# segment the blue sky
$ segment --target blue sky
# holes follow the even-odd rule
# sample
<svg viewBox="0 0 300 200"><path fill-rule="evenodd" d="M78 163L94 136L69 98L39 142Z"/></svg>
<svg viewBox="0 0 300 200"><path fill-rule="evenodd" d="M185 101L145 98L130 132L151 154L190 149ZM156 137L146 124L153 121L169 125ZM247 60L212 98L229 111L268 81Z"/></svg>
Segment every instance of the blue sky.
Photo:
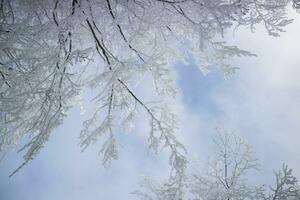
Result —
<svg viewBox="0 0 300 200"><path fill-rule="evenodd" d="M219 70L214 68L207 76L203 76L191 59L190 64L175 63L175 67L178 73L175 78L180 90L173 107L180 117L181 125L178 136L188 148L191 157L196 157L204 163L211 155L212 138L215 134L215 127L220 125L241 135L253 146L254 151L260 162L260 169L254 181L259 183L264 182L268 183L272 181L272 170L279 168L284 161L294 169L296 175L300 178L300 122L300 84L299 80L300 68L299 46L300 42L300 17L294 14L295 22L287 28L287 32L282 34L280 38L271 38L263 31L259 29L254 35L244 30L238 31L234 37L228 35L228 41L252 52L256 53L258 57L236 59L231 61L233 65L241 68L230 80L224 80ZM21 156L13 152L7 155L0 165L0 200L30 200L37 199L41 200L86 199L133 199L130 192L136 189L138 179L143 173L158 179L168 177L168 166L165 152L157 156L147 151L147 146L145 139L147 122L139 120L135 130L120 137L122 141L120 148L120 158L108 168L104 168L101 164L101 158L98 154L99 146L93 146L82 154L78 144L78 138L82 122L86 115L79 115L80 110L76 108L70 114L63 125L54 131L49 141L36 158L12 178L7 177L21 162Z"/></svg>

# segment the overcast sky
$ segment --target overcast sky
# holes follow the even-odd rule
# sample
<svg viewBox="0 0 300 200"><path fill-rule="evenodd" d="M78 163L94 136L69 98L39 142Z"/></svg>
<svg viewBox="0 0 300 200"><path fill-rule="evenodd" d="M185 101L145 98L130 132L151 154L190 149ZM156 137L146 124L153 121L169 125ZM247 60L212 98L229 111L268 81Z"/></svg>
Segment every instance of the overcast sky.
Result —
<svg viewBox="0 0 300 200"><path fill-rule="evenodd" d="M225 81L219 69L212 69L208 76L203 76L191 59L190 64L176 63L174 66L178 72L175 79L180 89L173 107L180 117L181 125L179 136L188 149L190 158L197 158L204 163L211 155L212 138L216 135L215 127L222 126L237 133L243 137L251 144L260 163L260 170L254 178L257 183L265 182L269 184L272 180L272 170L280 168L282 163L286 163L293 168L296 175L300 178L300 83L299 79L300 71L300 25L300 15L292 14L295 22L287 27L287 32L282 34L280 38L272 38L259 29L255 34L242 30L236 31L234 38L231 33L228 37L228 41L244 49L249 50L258 55L258 57L236 59L232 61L234 65L241 68L231 79ZM82 122L92 108L87 108L86 115L79 115L80 110L76 108L70 114L63 125L54 131L49 141L38 156L12 178L7 177L21 162L21 155L14 153L9 154L0 165L0 200L34 200L64 200L68 199L77 200L83 199L90 200L94 199L125 200L134 198L130 193L137 187L138 178L144 174L159 179L168 177L168 168L166 154L156 156L147 151L147 122L143 122L142 117L138 118L136 129L130 133L119 134L120 144L120 158L108 168L104 168L101 164L101 158L98 154L100 146L93 146L83 153L80 152L78 137ZM148 85L143 85L135 89L144 92Z"/></svg>

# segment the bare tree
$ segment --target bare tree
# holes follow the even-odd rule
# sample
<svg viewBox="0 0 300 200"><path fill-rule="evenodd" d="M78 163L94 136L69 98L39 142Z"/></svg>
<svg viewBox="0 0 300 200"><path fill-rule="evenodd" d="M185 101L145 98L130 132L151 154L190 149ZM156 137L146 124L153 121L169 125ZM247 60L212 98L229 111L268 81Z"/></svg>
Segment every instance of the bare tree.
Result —
<svg viewBox="0 0 300 200"><path fill-rule="evenodd" d="M292 174L292 169L290 169L287 165L283 164L282 169L274 172L276 180L274 186L270 186L270 190L271 190L269 194L263 194L262 197L263 200L299 200L300 198L300 189L297 178Z"/></svg>
<svg viewBox="0 0 300 200"><path fill-rule="evenodd" d="M80 143L83 150L101 137L107 137L101 150L103 154L103 163L107 164L118 157L115 128L133 120L139 106L148 114L151 128L149 136L149 148L155 150L161 146L171 149L170 163L173 169L182 171L186 162L185 149L175 136L177 125L176 116L169 111L164 100L175 95L175 91L170 74L170 63L177 59L185 59L187 52L194 56L201 70L206 74L210 66L219 66L226 76L232 74L236 68L228 64L227 59L237 56L253 56L254 54L225 43L222 38L226 31L235 26L245 26L254 31L256 24L262 23L270 35L277 36L291 20L287 19L286 10L291 0L213 0L130 0L126 1L114 0L0 0L0 7L0 146L0 151L4 153L19 144L21 139L27 138L27 143L19 151L26 150L23 163L13 174L35 157L54 129L63 122L68 110L78 103L78 97L90 86L95 94L94 102L96 108L90 119L85 122L80 137ZM148 75L152 77L154 90L159 102L154 103L144 99L135 92L135 87ZM294 0L294 7L299 4Z"/></svg>
<svg viewBox="0 0 300 200"><path fill-rule="evenodd" d="M283 165L282 170L274 171L276 179L275 185L268 189L263 185L256 185L249 183L249 172L256 170L258 163L251 150L251 147L246 143L237 135L231 132L225 130L221 130L215 140L215 150L213 160L206 166L207 170L203 171L187 173L187 169L180 175L185 178L175 184L169 180L163 183L157 183L146 177L141 180L139 189L133 193L138 199L145 200L182 200L186 199L201 200L300 200L300 189L297 178L292 173L292 169L289 169L287 165Z"/></svg>
<svg viewBox="0 0 300 200"><path fill-rule="evenodd" d="M205 176L194 174L191 183L191 192L199 199L222 199L230 200L255 199L257 192L260 188L255 188L247 183L247 178L248 172L256 168L257 166L257 161L254 157L250 146L246 143L236 134L228 132L225 130L219 130L219 136L215 140L215 156L213 160L209 162L208 174Z"/></svg>

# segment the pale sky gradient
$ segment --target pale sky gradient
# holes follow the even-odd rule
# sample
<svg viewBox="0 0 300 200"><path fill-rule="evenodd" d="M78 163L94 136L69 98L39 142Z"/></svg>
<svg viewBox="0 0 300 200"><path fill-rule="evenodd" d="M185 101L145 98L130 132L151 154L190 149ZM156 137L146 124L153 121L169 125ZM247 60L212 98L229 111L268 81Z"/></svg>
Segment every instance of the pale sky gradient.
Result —
<svg viewBox="0 0 300 200"><path fill-rule="evenodd" d="M220 71L213 69L207 76L203 76L192 61L187 65L178 62L175 66L177 71L176 80L180 89L178 97L173 106L181 121L181 127L178 136L186 146L192 158L196 157L204 164L211 154L212 139L215 135L215 127L220 125L241 135L253 146L254 151L260 162L260 170L253 179L259 183L270 183L272 179L272 170L280 168L283 161L294 169L295 174L300 178L300 83L299 79L300 71L300 15L293 13L294 23L287 27L287 32L282 34L280 38L272 38L259 29L254 35L247 30L239 30L234 37L228 35L228 40L233 44L257 54L259 57L244 58L232 60L233 64L241 68L230 80L224 80ZM83 153L80 152L78 137L82 122L86 115L79 115L79 109L74 109L63 125L52 134L49 141L36 158L12 178L7 177L21 162L21 155L14 153L9 154L0 165L0 200L64 200L68 199L77 200L90 200L99 199L118 200L134 199L130 192L137 188L138 177L143 174L159 179L166 178L168 174L167 158L165 154L157 156L147 151L146 139L148 135L147 122L143 122L143 117L138 118L136 129L130 133L119 134L120 144L120 158L108 168L104 168L101 164L101 157L97 155L101 146L93 146ZM146 85L138 87L136 91L145 91Z"/></svg>

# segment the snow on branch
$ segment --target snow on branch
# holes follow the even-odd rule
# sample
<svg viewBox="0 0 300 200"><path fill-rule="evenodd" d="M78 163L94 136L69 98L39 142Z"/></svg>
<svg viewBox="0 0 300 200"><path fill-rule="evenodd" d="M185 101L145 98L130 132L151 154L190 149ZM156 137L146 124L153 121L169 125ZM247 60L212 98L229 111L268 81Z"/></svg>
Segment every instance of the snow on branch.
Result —
<svg viewBox="0 0 300 200"><path fill-rule="evenodd" d="M167 146L171 152L170 164L175 171L173 175L185 168L186 160L184 146L176 139L177 119L165 106L164 100L175 95L175 89L172 77L172 63L186 57L181 49L186 49L195 59L200 70L205 73L213 66L218 66L224 72L224 76L230 76L238 67L229 65L229 59L238 56L251 56L255 55L232 45L228 44L221 38L233 27L248 27L253 32L257 24L263 24L267 32L272 36L278 36L292 20L287 18L287 6L292 3L295 9L300 6L298 0L235 0L130 0L126 1L110 0L74 0L70 1L56 0L1 0L0 5L0 151L5 152L18 146L21 140L27 139L27 144L20 149L25 152L23 166L36 156L55 128L63 123L69 109L79 103L79 96L90 87L95 95L95 110L90 119L85 122L80 137L80 145L84 149L94 143L103 135L107 137L102 148L103 163L107 164L118 157L117 148L118 141L114 129L121 124L133 123L134 117L138 115L137 106L141 106L148 115L150 120L149 148L156 150L159 146ZM147 75L151 76L155 93L161 103L146 106L141 97L134 93L135 88Z"/></svg>

